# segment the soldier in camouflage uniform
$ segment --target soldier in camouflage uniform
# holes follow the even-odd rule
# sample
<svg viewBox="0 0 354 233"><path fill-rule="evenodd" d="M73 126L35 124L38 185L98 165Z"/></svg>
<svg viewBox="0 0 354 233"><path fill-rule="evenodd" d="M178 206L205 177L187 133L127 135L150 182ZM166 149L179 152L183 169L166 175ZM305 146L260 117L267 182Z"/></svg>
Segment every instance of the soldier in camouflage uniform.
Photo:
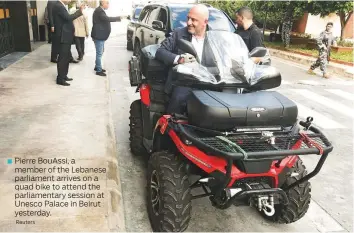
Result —
<svg viewBox="0 0 354 233"><path fill-rule="evenodd" d="M334 23L330 22L326 24L326 30L322 32L317 40L317 43L319 51L319 56L315 63L312 65L308 71L309 74L316 74L313 70L317 68L318 67L320 67L320 69L323 73L323 77L325 78L329 78L326 68L330 57L330 49L332 45L336 45L335 37L334 37L332 33L333 24Z"/></svg>

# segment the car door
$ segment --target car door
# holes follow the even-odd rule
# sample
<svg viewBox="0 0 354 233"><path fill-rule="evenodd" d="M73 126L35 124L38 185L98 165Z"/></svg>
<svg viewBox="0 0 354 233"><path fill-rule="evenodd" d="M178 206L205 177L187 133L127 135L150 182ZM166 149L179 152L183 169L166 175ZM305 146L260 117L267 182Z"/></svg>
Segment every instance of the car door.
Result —
<svg viewBox="0 0 354 233"><path fill-rule="evenodd" d="M134 50L135 48L135 43L139 42L140 43L140 47L141 49L144 45L145 35L147 33L145 33L147 26L147 22L149 15L151 11L151 7L146 5L140 14L138 22L136 28L134 38L136 38L134 41Z"/></svg>
<svg viewBox="0 0 354 233"><path fill-rule="evenodd" d="M154 35L152 43L155 44L159 44L165 39L165 35L167 31L168 25L168 12L166 8L165 7L161 7L159 13L159 14L156 20L161 21L163 24L163 28L161 29L153 29L154 31Z"/></svg>
<svg viewBox="0 0 354 233"><path fill-rule="evenodd" d="M160 7L157 5L153 6L152 6L146 25L146 29L144 29L144 46L155 44L156 32L156 31L157 30L153 29L152 24L153 21L157 20L157 19L159 15Z"/></svg>

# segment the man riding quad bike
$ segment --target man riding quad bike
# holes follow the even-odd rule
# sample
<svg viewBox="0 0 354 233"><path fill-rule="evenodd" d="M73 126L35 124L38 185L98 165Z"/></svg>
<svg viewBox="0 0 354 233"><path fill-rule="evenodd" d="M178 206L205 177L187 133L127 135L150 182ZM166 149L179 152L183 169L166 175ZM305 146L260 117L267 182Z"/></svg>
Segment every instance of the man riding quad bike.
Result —
<svg viewBox="0 0 354 233"><path fill-rule="evenodd" d="M298 111L295 103L279 93L265 90L280 86L281 76L274 67L255 64L250 57L263 57L266 52L264 48L257 48L249 53L242 39L234 33L210 30L206 32L205 41L209 47L209 54L214 62L206 66L197 61L175 65L170 72L172 86L183 86L191 88L191 92L186 101L186 112L182 114L166 113L169 97L165 92L165 81L169 68L155 58L155 54L160 45L151 45L142 49L140 59L133 56L129 64L131 86L136 86L141 98L131 103L130 114L130 144L133 154L149 158L147 176L147 209L153 231L186 231L191 217L191 200L208 196L213 206L220 209L226 209L233 205L250 205L256 207L266 219L280 223L292 223L303 217L307 211L311 200L309 179L318 173L333 147L326 137L315 127L311 125L312 118L308 117L306 121L297 121ZM299 155L321 155L314 171L308 174ZM198 58L197 52L189 41L182 38L177 41L179 49ZM192 195L192 189L201 189L205 193L200 195Z"/></svg>

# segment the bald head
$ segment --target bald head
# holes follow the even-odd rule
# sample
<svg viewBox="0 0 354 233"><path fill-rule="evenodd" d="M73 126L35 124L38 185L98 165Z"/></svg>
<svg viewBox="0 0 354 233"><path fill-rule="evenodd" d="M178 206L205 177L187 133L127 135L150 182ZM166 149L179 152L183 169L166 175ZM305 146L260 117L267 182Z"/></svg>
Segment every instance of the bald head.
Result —
<svg viewBox="0 0 354 233"><path fill-rule="evenodd" d="M208 20L209 16L209 11L207 7L205 5L201 4L199 4L195 5L195 6L191 8L190 13L200 16L204 20Z"/></svg>
<svg viewBox="0 0 354 233"><path fill-rule="evenodd" d="M202 37L204 36L208 22L209 16L209 11L207 7L202 4L198 4L191 8L189 12L187 19L188 32L194 35Z"/></svg>
<svg viewBox="0 0 354 233"><path fill-rule="evenodd" d="M100 0L100 5L103 9L107 10L109 7L109 0Z"/></svg>

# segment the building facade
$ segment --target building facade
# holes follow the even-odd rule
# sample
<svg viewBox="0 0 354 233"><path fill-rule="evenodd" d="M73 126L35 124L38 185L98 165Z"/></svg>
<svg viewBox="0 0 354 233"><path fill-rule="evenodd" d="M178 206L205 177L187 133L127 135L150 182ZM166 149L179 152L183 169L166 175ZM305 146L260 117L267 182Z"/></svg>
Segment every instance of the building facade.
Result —
<svg viewBox="0 0 354 233"><path fill-rule="evenodd" d="M39 12L37 8L37 2L43 2L41 1L6 1L0 0L0 57L15 51L28 52L33 51L34 43L40 41L40 27L38 19L38 14L44 14L44 7L43 12ZM46 40L43 37L42 40Z"/></svg>

